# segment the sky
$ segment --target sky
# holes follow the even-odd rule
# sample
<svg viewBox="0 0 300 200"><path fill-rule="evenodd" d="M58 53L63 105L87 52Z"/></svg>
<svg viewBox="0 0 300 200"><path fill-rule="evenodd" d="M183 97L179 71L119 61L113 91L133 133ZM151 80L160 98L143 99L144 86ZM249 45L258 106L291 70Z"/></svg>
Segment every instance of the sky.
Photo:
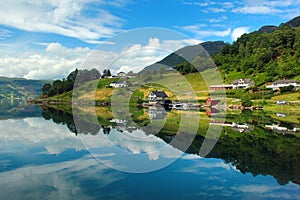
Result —
<svg viewBox="0 0 300 200"><path fill-rule="evenodd" d="M10 0L0 6L0 76L25 78L30 79L57 79L66 77L70 72L77 68L97 68L100 72L107 67L114 73L121 71L127 72L131 70L137 72L146 66L162 59L171 52L188 45L196 44L206 41L212 41L221 40L231 43L243 34L254 31L265 25L278 25L300 15L300 0L243 0L235 1L218 0L211 1L173 0L45 0Z"/></svg>

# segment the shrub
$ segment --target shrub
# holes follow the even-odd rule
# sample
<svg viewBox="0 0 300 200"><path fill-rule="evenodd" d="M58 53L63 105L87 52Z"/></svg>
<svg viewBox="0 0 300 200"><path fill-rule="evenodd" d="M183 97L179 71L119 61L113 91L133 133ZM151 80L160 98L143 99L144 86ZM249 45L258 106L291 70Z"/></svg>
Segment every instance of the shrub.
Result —
<svg viewBox="0 0 300 200"><path fill-rule="evenodd" d="M250 95L247 93L243 95L241 99L242 106L248 107L252 106L252 101Z"/></svg>

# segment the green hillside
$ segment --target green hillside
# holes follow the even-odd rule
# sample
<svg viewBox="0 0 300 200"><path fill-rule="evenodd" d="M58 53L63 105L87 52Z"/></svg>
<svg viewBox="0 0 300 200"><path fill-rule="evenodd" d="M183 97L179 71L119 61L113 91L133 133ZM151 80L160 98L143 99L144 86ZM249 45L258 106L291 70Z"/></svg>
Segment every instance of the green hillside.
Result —
<svg viewBox="0 0 300 200"><path fill-rule="evenodd" d="M300 80L300 74L299 76L300 66L300 17L297 17L286 23L282 23L279 27L270 25L264 26L257 31L243 35L231 44L222 42L207 42L197 45L185 47L171 54L162 60L143 69L140 74L150 73L155 71L160 73L162 67L173 68L183 74L187 74L206 70L210 68L209 63L205 63L206 56L201 56L203 53L203 48L210 54L221 73L225 82L230 83L233 79L246 78L252 78L258 87L265 84L265 83L275 81L279 79L293 79ZM193 66L198 66L196 70Z"/></svg>
<svg viewBox="0 0 300 200"><path fill-rule="evenodd" d="M175 68L179 65L188 61L195 61L197 58L201 53L205 53L207 52L210 56L218 54L221 51L222 47L226 44L222 41L213 41L215 42L208 41L210 42L205 42L197 45L187 46L180 49L169 55L160 61L153 64L144 68L139 74L143 74L148 72L151 71L159 71L161 67L162 68Z"/></svg>
<svg viewBox="0 0 300 200"><path fill-rule="evenodd" d="M300 29L299 24L300 16L278 27L274 26L265 26L258 30L248 34L243 35L231 44L218 41L214 42L208 42L197 45L184 47L176 51L160 61L142 69L137 80L131 80L132 83L142 80L150 84L137 91L139 98L137 101L144 100L151 90L160 89L165 90L170 93L167 95L175 101L179 94L185 94L186 98L194 98L188 95L188 87L190 84L197 95L197 100L201 100L208 96L207 86L202 78L197 74L194 66L198 66L204 79L217 80L216 72L207 56L206 50L211 56L221 74L225 83L231 83L233 79L248 78L252 78L255 82L256 86L263 86L267 83L281 79L293 79L300 80ZM50 97L56 99L70 100L72 96L71 90L77 73L73 72L64 80L55 82L49 87L43 87L43 98ZM101 79L98 83L96 96L89 89L91 83L87 83L81 86L83 93L79 95L79 100L88 100L109 101L114 91L113 88L107 87L112 80L105 79ZM263 91L263 87L260 88L254 87L250 94L252 99L259 99L263 94L269 98L286 93L282 91L275 93L271 91ZM230 94L232 98L240 98L246 91L227 91L227 95ZM89 71L83 71L89 74L87 80L98 80L99 72ZM173 71L174 72L165 69L177 69ZM256 91L261 91L258 96ZM176 70L182 74L175 73ZM172 93L168 88L174 90ZM98 73L98 77L93 75ZM192 63L187 62L189 59ZM298 100L298 96L294 98Z"/></svg>
<svg viewBox="0 0 300 200"><path fill-rule="evenodd" d="M262 33L258 31L242 35L237 41L232 44L228 44L223 47L220 54L213 56L214 61L221 71L226 82L229 82L233 79L238 77L241 78L249 77L253 78L258 86L262 84L280 79L295 79L300 80L300 27L294 27L284 24L273 31L267 31Z"/></svg>
<svg viewBox="0 0 300 200"><path fill-rule="evenodd" d="M31 80L19 78L14 78L0 77L0 98L11 98L11 97L19 99L25 99L29 97L37 97L41 92L42 86L49 81L41 80Z"/></svg>

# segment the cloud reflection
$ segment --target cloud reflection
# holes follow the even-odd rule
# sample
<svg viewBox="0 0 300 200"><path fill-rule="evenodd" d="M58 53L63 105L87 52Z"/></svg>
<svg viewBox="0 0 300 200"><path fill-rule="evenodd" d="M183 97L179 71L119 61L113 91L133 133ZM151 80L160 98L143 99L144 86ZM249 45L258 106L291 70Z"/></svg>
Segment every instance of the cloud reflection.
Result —
<svg viewBox="0 0 300 200"><path fill-rule="evenodd" d="M0 128L1 132L0 137L0 152L17 152L27 150L31 148L39 147L43 147L46 149L46 153L51 154L59 154L65 150L70 148L78 150L83 150L84 148L79 138L70 132L66 126L54 124L53 122L44 120L43 118L27 118L23 119L14 119L4 120L0 121Z"/></svg>
<svg viewBox="0 0 300 200"><path fill-rule="evenodd" d="M95 182L91 190L96 190L100 191L115 182L122 180L124 176L113 171L108 171L106 167L98 163L93 159L85 157L75 160L52 164L36 166L29 166L6 172L0 174L0 188L1 186L0 194L1 198L6 199L82 199L93 199L93 195L88 193L89 188L85 182L91 181ZM102 196L103 198L110 197L114 195L118 196L120 191L119 189L117 195L115 192L98 194L97 196Z"/></svg>

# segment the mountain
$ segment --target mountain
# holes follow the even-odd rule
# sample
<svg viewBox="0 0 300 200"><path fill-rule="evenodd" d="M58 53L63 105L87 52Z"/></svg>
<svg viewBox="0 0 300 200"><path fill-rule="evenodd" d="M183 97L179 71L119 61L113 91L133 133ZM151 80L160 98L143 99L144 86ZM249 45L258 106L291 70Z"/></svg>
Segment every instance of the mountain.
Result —
<svg viewBox="0 0 300 200"><path fill-rule="evenodd" d="M25 99L29 97L34 97L39 95L44 84L49 82L51 81L39 80L31 80L20 78L14 78L0 77L0 98L5 98L10 99L11 97L19 99Z"/></svg>
<svg viewBox="0 0 300 200"><path fill-rule="evenodd" d="M296 28L300 26L300 16L299 16L285 23L283 23L279 26L284 26L286 25L293 28ZM271 25L266 25L268 26L264 26L257 31L262 34L263 33L271 33L278 29L279 27Z"/></svg>
<svg viewBox="0 0 300 200"><path fill-rule="evenodd" d="M262 34L265 33L271 33L275 31L275 29L276 31L278 27L277 26L273 26L267 25L269 26L264 26L257 31Z"/></svg>
<svg viewBox="0 0 300 200"><path fill-rule="evenodd" d="M285 24L291 27L297 28L295 27L300 27L300 16L299 16L297 17L296 17L288 22L286 23Z"/></svg>
<svg viewBox="0 0 300 200"><path fill-rule="evenodd" d="M144 68L143 70L138 73L142 74L148 71L158 71L161 67L165 68L167 67L165 66L174 68L176 66L187 61L194 61L197 56L206 51L211 56L219 53L225 44L223 41L217 41L213 42L205 42L197 45L189 46L184 47L172 53L166 57L162 60Z"/></svg>
<svg viewBox="0 0 300 200"><path fill-rule="evenodd" d="M219 54L213 56L214 61L225 78L227 83L237 78L251 78L255 80L257 86L280 79L293 79L300 80L300 74L299 76L300 66L300 17L296 17L290 21L282 24L278 27L270 26L264 26L258 31L242 35L241 37L231 44L227 44L224 46Z"/></svg>
<svg viewBox="0 0 300 200"><path fill-rule="evenodd" d="M300 71L300 16L278 26L264 26L257 31L256 31L243 35L230 45L220 41L214 42L207 42L197 45L184 47L171 54L162 60L143 69L140 74L150 71L158 71L162 68L174 68L182 74L186 74L196 72L191 64L200 67L201 72L209 67L205 63L200 55L204 52L202 47L209 53L218 67L226 82L230 82L234 79L243 78L251 78L255 81L257 86L280 79L293 79L300 80L300 76L298 72ZM200 62L204 63L202 66Z"/></svg>

